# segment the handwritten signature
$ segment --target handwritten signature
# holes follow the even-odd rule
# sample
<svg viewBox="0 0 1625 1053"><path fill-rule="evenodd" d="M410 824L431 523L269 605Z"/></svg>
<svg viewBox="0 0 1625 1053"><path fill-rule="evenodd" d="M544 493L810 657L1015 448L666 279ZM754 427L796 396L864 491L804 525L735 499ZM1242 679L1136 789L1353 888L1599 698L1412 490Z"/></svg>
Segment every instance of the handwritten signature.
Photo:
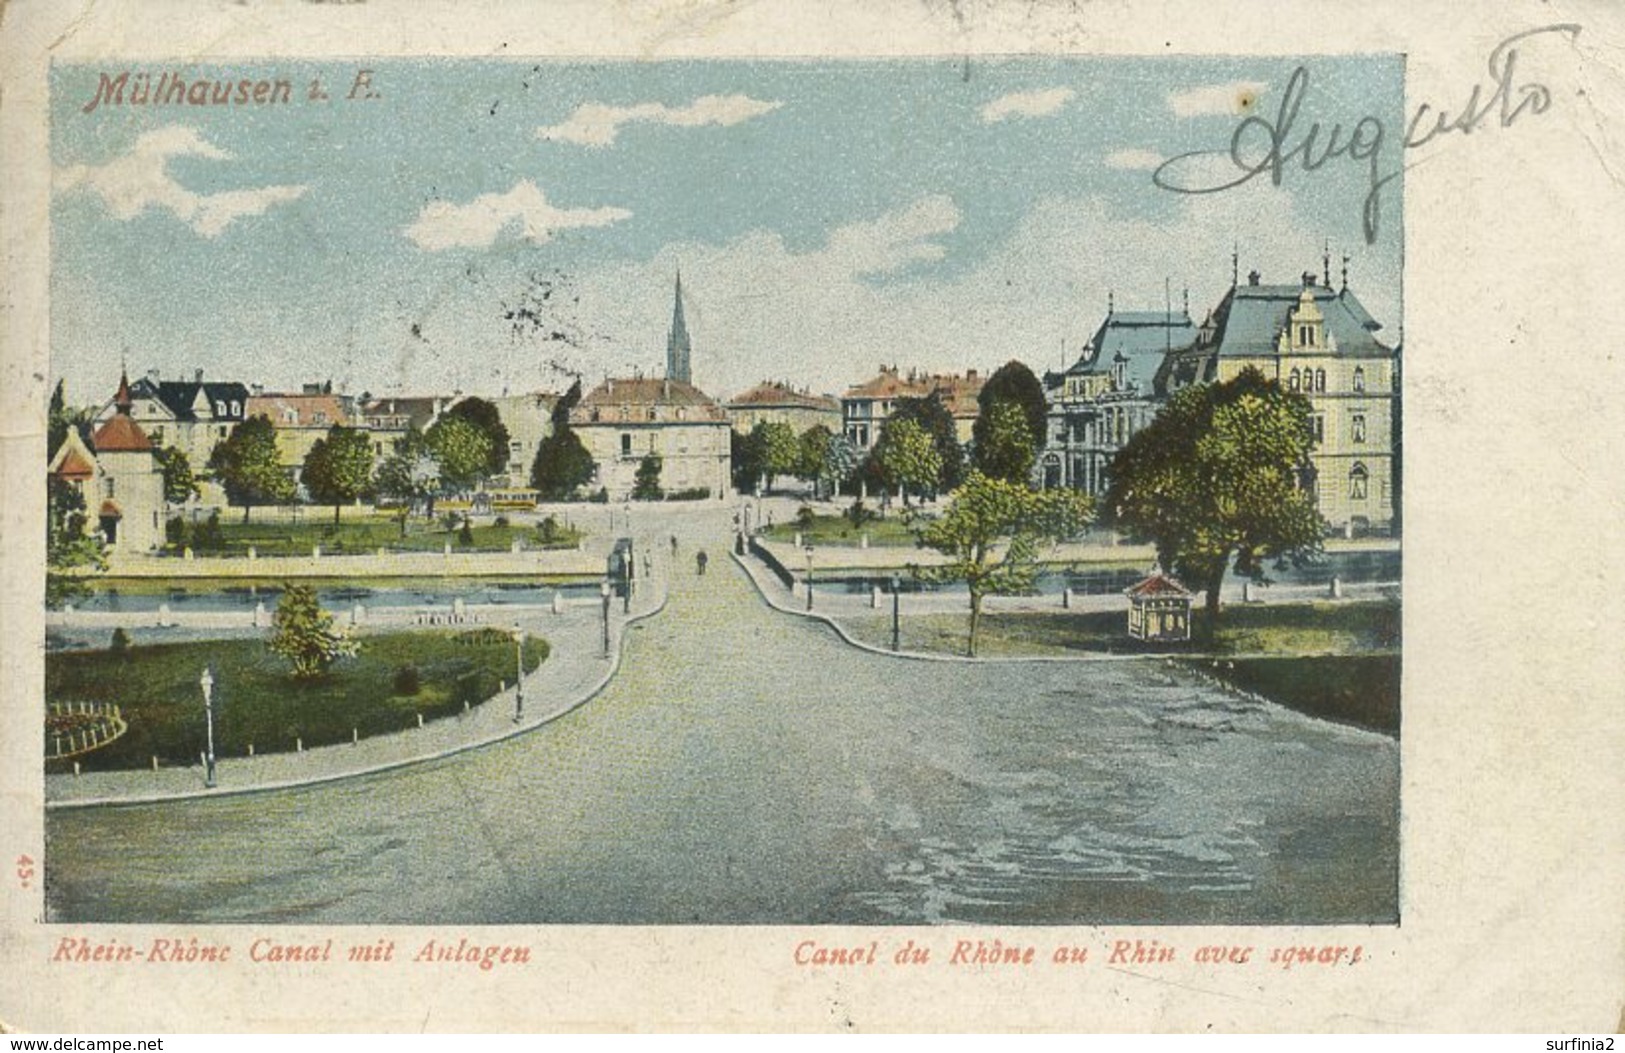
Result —
<svg viewBox="0 0 1625 1053"><path fill-rule="evenodd" d="M1310 82L1308 68L1299 65L1291 75L1274 120L1256 115L1243 119L1233 131L1228 151L1195 151L1170 158L1153 171L1152 180L1161 189L1182 194L1211 194L1239 187L1265 174L1279 187L1294 161L1306 172L1313 172L1340 156L1367 167L1368 191L1362 206L1362 225L1366 243L1374 243L1380 226L1382 190L1404 170L1382 171L1381 154L1387 131L1379 118L1364 115L1346 131L1341 123L1313 122L1295 138L1295 125ZM1486 98L1484 84L1476 84L1457 115L1423 102L1411 117L1403 145L1409 151L1450 132L1469 134L1482 127L1510 128L1524 113L1543 114L1552 106L1552 92L1544 83L1517 81L1518 44L1544 34L1561 33L1572 39L1581 31L1578 24L1551 24L1506 37L1489 54L1487 64L1493 88ZM1236 168L1236 177L1208 185L1184 183L1177 178L1179 166L1194 159L1225 157Z"/></svg>

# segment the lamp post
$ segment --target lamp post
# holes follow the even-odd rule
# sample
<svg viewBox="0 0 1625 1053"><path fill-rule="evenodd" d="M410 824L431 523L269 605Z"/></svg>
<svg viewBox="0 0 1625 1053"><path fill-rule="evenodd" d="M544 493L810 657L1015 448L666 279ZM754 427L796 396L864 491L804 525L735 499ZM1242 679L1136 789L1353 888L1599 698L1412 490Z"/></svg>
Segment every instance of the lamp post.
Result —
<svg viewBox="0 0 1625 1053"><path fill-rule="evenodd" d="M610 617L611 587L607 577L600 583L600 592L602 604L602 635L603 657L608 658L610 654Z"/></svg>
<svg viewBox="0 0 1625 1053"><path fill-rule="evenodd" d="M806 590L806 610L810 612L813 608L813 570L814 548L810 543L804 547L807 569L805 584Z"/></svg>
<svg viewBox="0 0 1625 1053"><path fill-rule="evenodd" d="M523 678L524 674L523 653L523 647L525 640L525 632L521 627L515 626L512 633L516 648L516 706L513 721L517 725L522 719L524 698L523 693Z"/></svg>
<svg viewBox="0 0 1625 1053"><path fill-rule="evenodd" d="M896 653L900 648L900 576L894 573L891 577L892 607L892 621L891 650Z"/></svg>
<svg viewBox="0 0 1625 1053"><path fill-rule="evenodd" d="M213 698L212 693L215 680L210 667L205 666L200 677L200 685L203 695L206 720L206 751L205 755L206 773L205 786L210 789L216 787L216 761L213 734Z"/></svg>

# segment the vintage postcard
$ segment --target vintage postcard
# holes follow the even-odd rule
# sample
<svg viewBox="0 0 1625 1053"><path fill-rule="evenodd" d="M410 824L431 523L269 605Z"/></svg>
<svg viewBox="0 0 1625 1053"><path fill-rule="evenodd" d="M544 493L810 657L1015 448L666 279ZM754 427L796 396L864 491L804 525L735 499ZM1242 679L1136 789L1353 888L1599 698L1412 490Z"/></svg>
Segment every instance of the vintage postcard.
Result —
<svg viewBox="0 0 1625 1053"><path fill-rule="evenodd" d="M1618 586L1617 364L1596 330L1621 281L1591 268L1621 233L1617 12L1506 8L1458 34L1298 5L1129 26L1041 6L861 11L815 26L800 8L502 6L442 37L417 7L234 8L6 11L7 289L6 781L9 806L6 1026L39 1030L604 1027L1618 1029L1620 1008L1619 663L1607 598Z"/></svg>

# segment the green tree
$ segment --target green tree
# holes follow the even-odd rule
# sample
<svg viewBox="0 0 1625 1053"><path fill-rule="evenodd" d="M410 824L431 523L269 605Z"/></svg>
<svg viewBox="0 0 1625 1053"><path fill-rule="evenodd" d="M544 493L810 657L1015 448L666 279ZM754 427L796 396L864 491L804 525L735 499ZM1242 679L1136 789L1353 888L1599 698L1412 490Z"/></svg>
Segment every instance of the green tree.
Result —
<svg viewBox="0 0 1625 1053"><path fill-rule="evenodd" d="M173 445L156 451L154 455L163 475L163 488L165 501L170 504L183 505L201 494L186 453Z"/></svg>
<svg viewBox="0 0 1625 1053"><path fill-rule="evenodd" d="M439 476L443 494L463 492L474 488L487 474L490 461L491 443L489 435L477 425L464 418L448 415L441 416L428 430L425 436L429 450L439 467Z"/></svg>
<svg viewBox="0 0 1625 1053"><path fill-rule="evenodd" d="M106 570L105 550L99 539L86 533L87 522L84 498L77 487L54 476L47 476L47 536L46 605L54 610L89 593L77 572Z"/></svg>
<svg viewBox="0 0 1625 1053"><path fill-rule="evenodd" d="M360 645L334 626L334 617L320 607L314 589L309 586L290 584L286 588L278 604L273 621L273 633L267 645L272 652L291 661L295 679L307 680L321 677L338 658L356 655Z"/></svg>
<svg viewBox="0 0 1625 1053"><path fill-rule="evenodd" d="M316 441L305 458L302 471L302 480L313 502L333 505L335 526L340 522L340 506L355 501L371 489L373 462L371 442L366 431L335 424L324 438Z"/></svg>
<svg viewBox="0 0 1625 1053"><path fill-rule="evenodd" d="M632 498L636 500L651 501L661 500L663 495L660 480L663 464L662 459L658 454L649 453L642 458L635 473Z"/></svg>
<svg viewBox="0 0 1625 1053"><path fill-rule="evenodd" d="M1306 560L1319 550L1324 528L1311 494L1298 485L1311 445L1311 403L1250 368L1229 381L1186 388L1173 396L1148 427L1137 433L1111 461L1104 505L1111 525L1136 540L1154 543L1162 566L1205 591L1209 632L1216 627L1220 611L1220 589L1227 567L1258 581L1268 559Z"/></svg>
<svg viewBox="0 0 1625 1053"><path fill-rule="evenodd" d="M420 430L411 426L403 438L396 443L394 450L379 466L374 476L373 487L380 496L399 502L399 518L401 533L405 537L407 520L414 505L422 501L427 507L427 514L433 515L433 499L440 489L439 467L429 450L427 441Z"/></svg>
<svg viewBox="0 0 1625 1053"><path fill-rule="evenodd" d="M765 480L765 490L771 490L777 476L795 473L799 464L801 451L797 435L789 424L779 422L759 421L752 430L752 436L761 448L761 470Z"/></svg>
<svg viewBox="0 0 1625 1053"><path fill-rule="evenodd" d="M963 478L965 469L964 451L958 440L957 429L954 419L939 393L934 392L927 397L898 399L888 419L909 420L919 425L931 438L939 459L938 477L928 489L934 493L946 493L959 485Z"/></svg>
<svg viewBox="0 0 1625 1053"><path fill-rule="evenodd" d="M1022 410L1034 458L1043 449L1047 432L1048 405L1042 384L1026 365L1016 360L1011 360L994 372L988 379L978 396L979 414L972 433L975 466L985 473L1016 481L1025 481L1025 475L1018 478L1002 474L983 461L981 451L989 446L987 430L991 425L990 409L1001 403L1017 405ZM1008 459L1008 451L1000 450L995 456Z"/></svg>
<svg viewBox="0 0 1625 1053"><path fill-rule="evenodd" d="M900 489L906 507L910 494L922 495L936 491L942 473L942 459L931 436L913 419L894 416L885 421L874 453L887 485Z"/></svg>
<svg viewBox="0 0 1625 1053"><path fill-rule="evenodd" d="M990 477L1021 485L1029 484L1036 451L1029 428L1029 419L1022 406L1013 401L995 401L983 409L976 422L978 434L974 446L976 469Z"/></svg>
<svg viewBox="0 0 1625 1053"><path fill-rule="evenodd" d="M975 656L984 596L1030 590L1036 578L1038 549L1043 543L1073 536L1087 523L1091 510L1088 497L1071 490L1032 491L1027 485L990 477L972 469L963 484L953 494L946 512L915 529L920 543L949 557L949 563L924 572L937 581L965 581L970 593L970 611L967 654Z"/></svg>
<svg viewBox="0 0 1625 1053"><path fill-rule="evenodd" d="M490 402L480 398L471 396L463 399L446 411L446 416L463 420L475 426L487 438L488 446L483 475L492 476L504 474L507 469L511 437L496 407Z"/></svg>
<svg viewBox="0 0 1625 1053"><path fill-rule="evenodd" d="M811 426L798 436L798 454L795 472L798 478L813 484L815 497L819 496L823 474L824 458L833 435L828 427L820 424Z"/></svg>
<svg viewBox="0 0 1625 1053"><path fill-rule="evenodd" d="M826 446L820 468L820 477L828 487L831 496L836 495L845 484L852 478L859 468L859 456L855 445L843 435L832 435Z"/></svg>
<svg viewBox="0 0 1625 1053"><path fill-rule="evenodd" d="M47 459L53 458L66 437L71 421L65 402L64 381L60 378L53 391L48 406L48 433L46 455Z"/></svg>
<svg viewBox="0 0 1625 1053"><path fill-rule="evenodd" d="M540 443L531 470L530 482L544 500L566 500L575 496L578 490L592 479L595 466L591 455L575 432L567 426L560 428L555 424L555 430Z"/></svg>
<svg viewBox="0 0 1625 1053"><path fill-rule="evenodd" d="M742 494L755 494L765 472L765 462L766 454L761 435L756 429L749 433L742 434L737 431L730 432L731 472L735 489Z"/></svg>
<svg viewBox="0 0 1625 1053"><path fill-rule="evenodd" d="M208 464L224 488L229 501L243 505L245 523L254 505L283 504L293 502L297 487L281 465L273 423L265 416L255 416L236 425L228 437L215 446Z"/></svg>

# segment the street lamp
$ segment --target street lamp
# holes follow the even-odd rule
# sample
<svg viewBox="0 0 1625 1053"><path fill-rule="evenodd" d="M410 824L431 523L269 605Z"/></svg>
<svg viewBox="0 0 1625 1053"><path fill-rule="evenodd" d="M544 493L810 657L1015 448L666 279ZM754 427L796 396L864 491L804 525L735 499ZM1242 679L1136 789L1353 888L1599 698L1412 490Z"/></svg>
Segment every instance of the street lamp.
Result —
<svg viewBox="0 0 1625 1053"><path fill-rule="evenodd" d="M523 678L524 674L523 653L523 647L525 639L525 632L521 627L515 626L512 633L516 648L516 706L513 721L517 725L522 719L524 698L523 693Z"/></svg>
<svg viewBox="0 0 1625 1053"><path fill-rule="evenodd" d="M810 543L804 549L806 558L807 570L805 583L806 591L806 608L809 612L813 610L813 570L814 548Z"/></svg>
<svg viewBox="0 0 1625 1053"><path fill-rule="evenodd" d="M206 719L206 777L205 784L206 788L214 788L216 784L216 760L213 733L213 697L212 693L215 681L210 667L205 666L200 677L200 685L203 695Z"/></svg>
<svg viewBox="0 0 1625 1053"><path fill-rule="evenodd" d="M892 606L892 621L891 650L896 653L900 648L900 576L895 573L891 576Z"/></svg>
<svg viewBox="0 0 1625 1053"><path fill-rule="evenodd" d="M600 592L602 603L602 623L603 657L608 658L610 654L610 617L611 587L607 577L600 583Z"/></svg>

